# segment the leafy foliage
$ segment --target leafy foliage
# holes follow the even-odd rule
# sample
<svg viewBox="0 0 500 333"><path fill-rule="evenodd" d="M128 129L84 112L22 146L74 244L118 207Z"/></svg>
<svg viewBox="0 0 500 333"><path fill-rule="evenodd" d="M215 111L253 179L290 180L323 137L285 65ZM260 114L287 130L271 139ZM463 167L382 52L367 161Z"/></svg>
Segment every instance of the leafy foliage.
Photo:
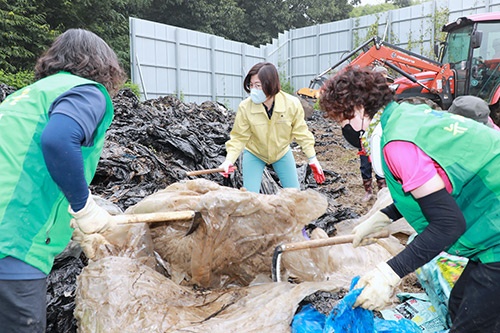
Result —
<svg viewBox="0 0 500 333"><path fill-rule="evenodd" d="M36 60L58 34L70 28L82 28L90 30L102 37L116 52L126 70L129 71L129 17L137 17L157 22L208 33L257 46L271 42L279 33L289 29L303 27L348 18L349 14L361 0L168 0L40 0L36 1L22 0L0 0L0 44L2 48L0 55L0 68L13 73L24 70L32 70ZM411 0L387 0L397 6L402 5Z"/></svg>
<svg viewBox="0 0 500 333"><path fill-rule="evenodd" d="M371 5L365 5L356 7L350 12L349 16L355 18L353 17L358 17L362 16L375 14L378 13L387 12L391 10L396 9L396 6L392 4L388 3L383 3L385 4Z"/></svg>
<svg viewBox="0 0 500 333"><path fill-rule="evenodd" d="M290 81L291 80L285 79L285 77L284 76L280 76L280 80L281 90L288 93L292 95L295 94L295 90Z"/></svg>
<svg viewBox="0 0 500 333"><path fill-rule="evenodd" d="M57 31L52 30L45 20L45 15L36 8L30 1L10 0L0 0L0 45L2 45L2 52L0 52L0 69L6 70L13 73L20 71L33 69L35 59L42 54L42 53L51 42Z"/></svg>
<svg viewBox="0 0 500 333"><path fill-rule="evenodd" d="M401 8L410 6L414 3L413 2L412 0L388 0L384 1L387 3L391 3L395 5L396 7Z"/></svg>
<svg viewBox="0 0 500 333"><path fill-rule="evenodd" d="M351 0L352 4L347 0L260 0L256 1L240 0L152 0L151 6L145 9L142 17L149 20L213 34L237 41L257 46L269 42L281 32L293 28L297 28L347 18L348 14L359 0Z"/></svg>
<svg viewBox="0 0 500 333"><path fill-rule="evenodd" d="M238 7L235 0L199 0L195 1L189 0L152 0L150 6L144 9L141 17L145 19L157 22L217 35L231 39L235 39L240 33L240 25L244 18L242 9Z"/></svg>
<svg viewBox="0 0 500 333"><path fill-rule="evenodd" d="M133 83L129 80L126 82L125 82L122 88L126 88L131 89L134 94L139 98L140 98L140 89L138 85Z"/></svg>
<svg viewBox="0 0 500 333"><path fill-rule="evenodd" d="M129 71L129 27L128 16L136 16L142 12L143 8L148 8L151 4L152 0L75 0L71 1L59 0L37 0L38 11L46 13L46 18L52 28L62 31L72 28L83 28L94 32L102 38L114 49L126 70Z"/></svg>
<svg viewBox="0 0 500 333"><path fill-rule="evenodd" d="M9 72L5 72L4 70L0 69L0 82L12 87L19 89L34 82L34 71L18 71L14 74Z"/></svg>
<svg viewBox="0 0 500 333"><path fill-rule="evenodd" d="M295 0L290 2L294 12L293 28L297 28L340 20L348 18L348 14L354 9L353 5L360 3L360 0L356 0L350 2L338 0L333 1L315 0Z"/></svg>

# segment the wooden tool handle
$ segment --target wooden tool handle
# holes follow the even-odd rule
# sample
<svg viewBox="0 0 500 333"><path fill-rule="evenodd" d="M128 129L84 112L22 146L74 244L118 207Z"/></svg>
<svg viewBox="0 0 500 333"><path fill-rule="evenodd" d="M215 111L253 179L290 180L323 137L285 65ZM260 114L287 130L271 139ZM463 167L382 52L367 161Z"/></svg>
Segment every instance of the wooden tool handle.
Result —
<svg viewBox="0 0 500 333"><path fill-rule="evenodd" d="M281 245L282 252L295 251L304 249L321 247L325 246L341 244L350 243L353 241L354 235L343 235L341 236L336 236L328 238L322 239L318 239L300 242L285 244ZM369 245L370 241L373 242L380 238L387 238L390 234L389 230L384 230L367 237L363 243L365 245Z"/></svg>
<svg viewBox="0 0 500 333"><path fill-rule="evenodd" d="M212 169L208 169L192 171L186 172L186 175L189 176L195 176L199 175L215 173L220 172L224 172L224 168L216 168ZM236 166L232 166L233 170L237 170L237 168Z"/></svg>
<svg viewBox="0 0 500 333"><path fill-rule="evenodd" d="M117 224L143 223L154 222L163 222L183 220L190 220L194 219L195 211L188 210L186 211L156 212L152 213L134 214L127 214L117 215L113 216L113 217Z"/></svg>

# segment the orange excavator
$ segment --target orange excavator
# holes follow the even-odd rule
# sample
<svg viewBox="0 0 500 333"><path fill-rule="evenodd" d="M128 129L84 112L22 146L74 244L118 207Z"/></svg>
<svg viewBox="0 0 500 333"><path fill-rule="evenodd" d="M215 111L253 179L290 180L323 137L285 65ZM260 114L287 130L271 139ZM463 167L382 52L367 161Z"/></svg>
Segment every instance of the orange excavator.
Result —
<svg viewBox="0 0 500 333"><path fill-rule="evenodd" d="M442 31L446 32L446 41L436 44L434 50L439 60L437 61L401 48L381 40L379 37L373 37L346 55L338 62L311 80L309 87L299 89L296 94L310 103L314 103L318 96L319 89L328 76L347 66L384 66L393 78L392 88L395 92L396 100L415 98L430 100L444 110L448 109L456 97L464 95L473 95L481 98L489 103L491 111L491 116L496 124L500 123L499 101L500 97L500 55L496 55L494 47L500 43L500 12L470 15L460 18L443 26Z"/></svg>

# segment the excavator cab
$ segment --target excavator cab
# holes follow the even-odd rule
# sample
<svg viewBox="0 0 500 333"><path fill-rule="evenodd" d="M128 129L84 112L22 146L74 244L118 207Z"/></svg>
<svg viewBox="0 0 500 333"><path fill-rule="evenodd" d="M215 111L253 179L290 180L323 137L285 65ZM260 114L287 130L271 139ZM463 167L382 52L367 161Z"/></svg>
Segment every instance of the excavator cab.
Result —
<svg viewBox="0 0 500 333"><path fill-rule="evenodd" d="M465 95L472 95L480 97L490 104L496 104L500 96L500 15L497 13L485 13L460 18L456 21L444 26L443 31L447 32L447 38L441 53L441 63L450 65L450 69L454 71L454 97Z"/></svg>

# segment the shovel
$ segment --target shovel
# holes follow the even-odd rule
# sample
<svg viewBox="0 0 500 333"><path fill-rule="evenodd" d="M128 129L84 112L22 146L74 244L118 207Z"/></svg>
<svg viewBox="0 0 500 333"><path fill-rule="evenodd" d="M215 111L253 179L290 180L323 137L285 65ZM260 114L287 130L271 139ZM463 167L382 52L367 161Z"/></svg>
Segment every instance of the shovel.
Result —
<svg viewBox="0 0 500 333"><path fill-rule="evenodd" d="M281 268L281 253L287 252L333 245L341 244L352 243L354 235L343 235L322 239L318 239L278 245L275 249L272 261L272 278L274 282L280 282ZM370 237L363 240L361 244L362 246L374 243L380 238L386 238L390 236L389 230L382 230L382 231L375 233Z"/></svg>
<svg viewBox="0 0 500 333"><path fill-rule="evenodd" d="M189 171L186 172L186 176L195 176L214 173L220 172L224 172L225 171L224 168L215 168L213 169L205 169L201 170ZM232 166L233 170L235 171L237 170L236 166Z"/></svg>
<svg viewBox="0 0 500 333"><path fill-rule="evenodd" d="M201 222L202 218L201 213L190 210L180 211L160 212L137 214L130 214L114 215L113 218L117 224L146 223L165 222L188 220L192 220L189 228L185 235L186 236L191 234L197 229Z"/></svg>

